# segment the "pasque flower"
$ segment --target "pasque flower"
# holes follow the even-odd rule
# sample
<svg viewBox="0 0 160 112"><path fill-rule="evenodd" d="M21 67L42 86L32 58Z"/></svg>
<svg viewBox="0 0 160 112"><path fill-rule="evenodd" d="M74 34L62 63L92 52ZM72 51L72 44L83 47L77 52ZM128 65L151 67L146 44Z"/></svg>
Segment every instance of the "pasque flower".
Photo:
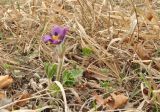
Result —
<svg viewBox="0 0 160 112"><path fill-rule="evenodd" d="M66 34L68 30L68 28L67 27L57 26L58 25L54 26L51 30L50 34L48 35L44 35L43 37L43 41L47 43L49 42L53 44L59 44L63 42L65 38Z"/></svg>

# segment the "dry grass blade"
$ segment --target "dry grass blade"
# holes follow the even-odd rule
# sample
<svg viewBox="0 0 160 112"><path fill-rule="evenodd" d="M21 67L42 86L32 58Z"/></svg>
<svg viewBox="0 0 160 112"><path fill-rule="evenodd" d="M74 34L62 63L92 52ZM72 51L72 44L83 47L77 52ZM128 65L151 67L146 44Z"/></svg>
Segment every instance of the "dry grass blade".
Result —
<svg viewBox="0 0 160 112"><path fill-rule="evenodd" d="M69 88L69 90L73 93L76 98L78 102L78 103L82 103L82 101L79 95L73 88Z"/></svg>
<svg viewBox="0 0 160 112"><path fill-rule="evenodd" d="M12 111L13 112L36 112L43 111L48 108L52 108L52 106L45 106L43 107L38 109L32 110L27 109L23 109Z"/></svg>

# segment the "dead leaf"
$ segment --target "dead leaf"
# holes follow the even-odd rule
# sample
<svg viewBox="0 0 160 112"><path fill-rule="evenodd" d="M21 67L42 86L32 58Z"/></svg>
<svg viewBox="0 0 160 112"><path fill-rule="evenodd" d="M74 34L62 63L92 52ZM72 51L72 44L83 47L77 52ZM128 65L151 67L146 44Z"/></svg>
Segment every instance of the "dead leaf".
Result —
<svg viewBox="0 0 160 112"><path fill-rule="evenodd" d="M131 38L128 36L127 36L122 39L122 43L130 43L131 42Z"/></svg>
<svg viewBox="0 0 160 112"><path fill-rule="evenodd" d="M100 107L102 105L110 109L116 109L121 108L126 105L128 101L128 97L121 93L119 94L112 93L110 96L104 99L99 95L95 94L94 93L93 97L96 101L96 102Z"/></svg>
<svg viewBox="0 0 160 112"><path fill-rule="evenodd" d="M100 95L97 95L96 92L93 96L94 100L95 99L97 104L100 105L104 105L105 101Z"/></svg>
<svg viewBox="0 0 160 112"><path fill-rule="evenodd" d="M150 20L155 19L157 22L158 20L158 19L157 15L155 11L152 7L152 0L145 0L146 7L146 11L144 11L144 13L149 21L152 21Z"/></svg>
<svg viewBox="0 0 160 112"><path fill-rule="evenodd" d="M86 82L86 86L90 88L101 89L103 88L99 85L101 84L99 84L95 81L96 82L91 81L93 82Z"/></svg>
<svg viewBox="0 0 160 112"><path fill-rule="evenodd" d="M150 58L149 51L146 49L145 48L141 43L137 43L139 44L135 44L134 49L137 54L140 58L146 60L144 59L149 59Z"/></svg>
<svg viewBox="0 0 160 112"><path fill-rule="evenodd" d="M158 20L158 16L156 12L154 11L156 10L154 10L152 9L148 10L147 14L148 12L147 19L153 23L151 24L157 24L159 19Z"/></svg>
<svg viewBox="0 0 160 112"><path fill-rule="evenodd" d="M108 77L98 72L94 71L90 69L86 69L88 70L84 71L84 77L91 79L94 79L106 81L108 78Z"/></svg>
<svg viewBox="0 0 160 112"><path fill-rule="evenodd" d="M150 11L149 10L146 14L147 19L150 21L153 19L153 13Z"/></svg>
<svg viewBox="0 0 160 112"><path fill-rule="evenodd" d="M0 92L0 100L5 98L6 96L4 92Z"/></svg>
<svg viewBox="0 0 160 112"><path fill-rule="evenodd" d="M106 100L106 106L108 106L113 109L121 108L121 107L125 106L128 101L128 97L123 94L118 94L118 95L114 93L112 93L111 96L109 96Z"/></svg>
<svg viewBox="0 0 160 112"><path fill-rule="evenodd" d="M0 76L0 89L6 88L7 87L11 84L13 83L13 78L8 75L4 75L6 76Z"/></svg>
<svg viewBox="0 0 160 112"><path fill-rule="evenodd" d="M26 91L25 91L18 96L18 100L22 100L24 101L20 101L16 103L16 105L22 107L26 105L29 100L26 98L29 98L31 95ZM26 100L25 101L25 99L26 99Z"/></svg>

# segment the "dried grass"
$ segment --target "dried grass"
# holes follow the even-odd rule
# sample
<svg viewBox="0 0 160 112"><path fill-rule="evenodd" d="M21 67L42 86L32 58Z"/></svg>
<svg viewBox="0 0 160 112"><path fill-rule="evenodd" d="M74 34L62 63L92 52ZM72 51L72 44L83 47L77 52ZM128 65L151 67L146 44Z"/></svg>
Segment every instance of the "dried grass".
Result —
<svg viewBox="0 0 160 112"><path fill-rule="evenodd" d="M17 80L17 84L13 85L8 93L11 97L12 95L11 91L20 91L24 89L30 89L28 84L30 79L33 78L37 80L35 74L42 78L46 78L43 67L43 63L47 61L55 63L57 62L56 46L46 45L42 42L41 38L45 33L49 32L49 30L54 24L65 25L69 27L70 31L67 36L66 43L67 53L65 58L66 62L66 68L73 68L73 62L84 68L89 68L96 67L100 69L105 68L109 70L105 75L110 78L107 79L112 82L114 90L126 91L132 99L129 98L129 102L135 104L131 107L136 109L141 102L140 98L144 98L141 94L141 84L146 81L150 82L150 86L154 86L159 84L160 76L160 61L159 57L160 55L156 54L160 48L160 35L159 31L160 19L160 7L159 9L160 2L157 0L86 0L18 0L14 1L10 0L2 0L0 3L0 32L2 35L0 41L0 70L2 75L9 73ZM81 110L85 110L89 111L93 102L90 99L94 90L87 90L88 96L82 93L78 93L83 103L76 106ZM94 56L86 59L81 55L80 50L85 47L89 47L94 51ZM159 105L160 103L154 99L149 101L151 105ZM74 97L68 101L68 105L76 103ZM5 64L11 65L9 69L6 72ZM144 78L142 81L140 74L144 72L145 70ZM141 109L141 110L145 111L147 106L144 104ZM74 93L66 93L66 97L70 97ZM52 104L54 109L56 104L57 103L50 103L50 99L47 103ZM62 110L63 104L60 103L58 107ZM15 70L20 70L19 74L15 74ZM125 110L132 111L127 106L124 110ZM44 102L37 98L37 102ZM153 87L153 91L159 88ZM41 90L35 91L30 90L33 93ZM147 96L148 99L152 98L151 96ZM97 71L93 68L95 73L100 71ZM18 76L23 73L22 77ZM73 108L74 111L79 111L77 110ZM36 80L37 84L40 82ZM43 106L47 105L46 102Z"/></svg>

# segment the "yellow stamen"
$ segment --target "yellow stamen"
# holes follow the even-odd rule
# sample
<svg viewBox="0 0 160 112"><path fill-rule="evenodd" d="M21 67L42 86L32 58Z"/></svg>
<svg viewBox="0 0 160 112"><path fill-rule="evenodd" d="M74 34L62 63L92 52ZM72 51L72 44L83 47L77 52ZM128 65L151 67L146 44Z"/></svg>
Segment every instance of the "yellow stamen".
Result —
<svg viewBox="0 0 160 112"><path fill-rule="evenodd" d="M59 40L59 37L57 36L52 36L52 39L55 40Z"/></svg>

